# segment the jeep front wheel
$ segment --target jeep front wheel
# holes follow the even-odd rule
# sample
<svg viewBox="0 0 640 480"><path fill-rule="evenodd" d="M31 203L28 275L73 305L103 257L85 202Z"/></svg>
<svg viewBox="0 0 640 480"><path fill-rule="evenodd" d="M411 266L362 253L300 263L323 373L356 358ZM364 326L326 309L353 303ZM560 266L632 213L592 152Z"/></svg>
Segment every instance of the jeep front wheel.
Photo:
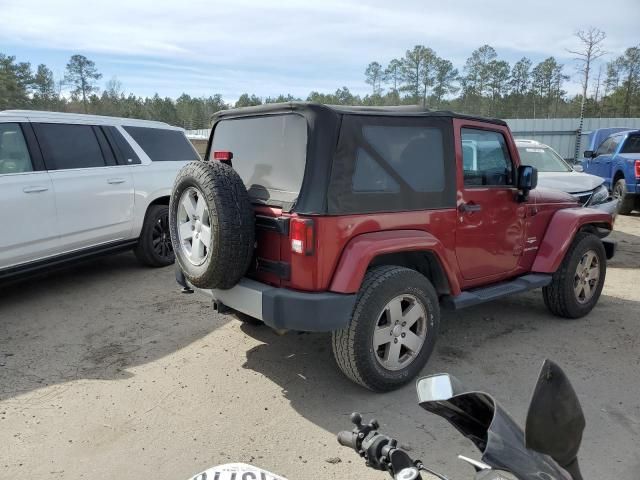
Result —
<svg viewBox="0 0 640 480"><path fill-rule="evenodd" d="M588 314L596 304L601 294L604 284L606 273L606 252L600 239L595 235L585 232L579 232L568 250L560 267L553 275L551 284L543 288L544 301L548 309L557 316L574 319Z"/></svg>
<svg viewBox="0 0 640 480"><path fill-rule="evenodd" d="M370 270L366 275L358 296L350 324L345 328L332 333L333 352L338 365L345 375L353 381L373 391L387 391L395 389L411 380L421 371L433 351L438 332L440 314L437 294L428 279L416 271L396 266L382 266Z"/></svg>

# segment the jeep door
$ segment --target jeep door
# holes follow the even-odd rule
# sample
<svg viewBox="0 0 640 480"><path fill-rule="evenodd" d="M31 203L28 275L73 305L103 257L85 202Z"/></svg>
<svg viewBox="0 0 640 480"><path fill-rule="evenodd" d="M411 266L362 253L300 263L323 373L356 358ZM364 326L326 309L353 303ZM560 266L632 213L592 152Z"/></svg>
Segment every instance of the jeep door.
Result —
<svg viewBox="0 0 640 480"><path fill-rule="evenodd" d="M116 164L114 154L101 129L96 126L81 124L43 123L34 123L33 125L45 162L53 183L58 214L58 231L66 252L127 239L131 237L134 202L134 189L131 173Z"/></svg>
<svg viewBox="0 0 640 480"><path fill-rule="evenodd" d="M53 186L48 172L44 169L30 124L24 118L14 117L3 117L0 127L0 201L2 205L0 212L0 271L8 267L33 261L55 254L60 247L56 229L56 211Z"/></svg>
<svg viewBox="0 0 640 480"><path fill-rule="evenodd" d="M516 150L507 127L464 120L454 120L456 159L458 170L458 191L457 206L458 212L455 250L463 282L470 286L513 274L518 268L524 234L525 207L518 201L515 183L517 167Z"/></svg>

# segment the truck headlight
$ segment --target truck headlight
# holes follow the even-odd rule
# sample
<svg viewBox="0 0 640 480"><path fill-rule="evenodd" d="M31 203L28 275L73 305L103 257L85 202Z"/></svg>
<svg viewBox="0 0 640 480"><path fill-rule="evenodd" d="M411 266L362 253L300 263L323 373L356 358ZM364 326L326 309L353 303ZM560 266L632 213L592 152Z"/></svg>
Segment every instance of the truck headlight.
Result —
<svg viewBox="0 0 640 480"><path fill-rule="evenodd" d="M609 190L603 185L601 185L595 189L587 206L591 206L600 204L606 202L609 197Z"/></svg>

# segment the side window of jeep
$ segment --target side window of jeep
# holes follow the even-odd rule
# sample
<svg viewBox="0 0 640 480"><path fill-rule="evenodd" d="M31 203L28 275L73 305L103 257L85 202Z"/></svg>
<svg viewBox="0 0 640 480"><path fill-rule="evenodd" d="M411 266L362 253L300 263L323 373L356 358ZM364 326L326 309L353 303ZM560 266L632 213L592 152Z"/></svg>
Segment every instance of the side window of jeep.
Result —
<svg viewBox="0 0 640 480"><path fill-rule="evenodd" d="M464 177L464 183L466 187L503 186L513 185L513 166L504 136L498 132L467 128L461 129Z"/></svg>

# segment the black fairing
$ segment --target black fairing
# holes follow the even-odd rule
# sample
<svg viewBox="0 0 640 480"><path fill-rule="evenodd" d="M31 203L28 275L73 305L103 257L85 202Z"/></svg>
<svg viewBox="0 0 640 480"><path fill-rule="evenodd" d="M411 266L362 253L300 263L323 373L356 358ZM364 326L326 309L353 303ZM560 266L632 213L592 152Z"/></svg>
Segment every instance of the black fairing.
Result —
<svg viewBox="0 0 640 480"><path fill-rule="evenodd" d="M550 457L526 448L524 432L502 407L488 393L473 392L454 392L451 398L443 401L427 401L420 403L423 408L448 420L453 426L474 443L483 454L482 461L493 467L511 472L521 480L571 480L571 476Z"/></svg>

